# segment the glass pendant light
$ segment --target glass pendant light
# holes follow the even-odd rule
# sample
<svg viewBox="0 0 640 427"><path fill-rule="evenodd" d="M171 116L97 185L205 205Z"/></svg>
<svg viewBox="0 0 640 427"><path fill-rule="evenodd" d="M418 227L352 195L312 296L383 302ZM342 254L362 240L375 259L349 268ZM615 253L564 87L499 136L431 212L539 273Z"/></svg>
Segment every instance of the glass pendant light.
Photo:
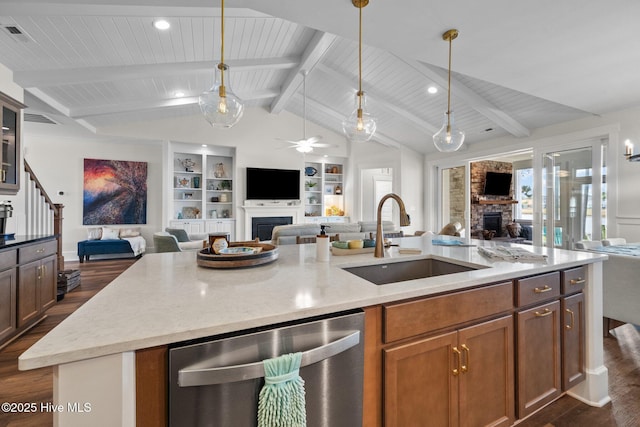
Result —
<svg viewBox="0 0 640 427"><path fill-rule="evenodd" d="M221 0L221 58L216 70L214 85L209 91L205 91L200 95L198 104L205 118L213 127L230 128L234 126L242 117L244 110L244 106L238 97L236 97L230 89L228 67L224 62L224 0Z"/></svg>
<svg viewBox="0 0 640 427"><path fill-rule="evenodd" d="M368 113L363 111L366 105L365 93L362 89L362 10L369 2L369 0L352 0L353 5L359 9L359 57L358 61L359 67L359 86L355 98L355 109L349 116L344 119L342 124L344 133L348 139L354 142L365 142L370 140L373 136L376 130L376 119Z"/></svg>
<svg viewBox="0 0 640 427"><path fill-rule="evenodd" d="M442 127L433 137L434 144L437 149L442 152L452 152L457 151L462 145L466 134L456 126L451 108L451 50L452 40L458 37L458 31L455 29L450 29L443 34L443 40L448 41L449 43L448 87L448 99L447 110L444 117L444 123Z"/></svg>

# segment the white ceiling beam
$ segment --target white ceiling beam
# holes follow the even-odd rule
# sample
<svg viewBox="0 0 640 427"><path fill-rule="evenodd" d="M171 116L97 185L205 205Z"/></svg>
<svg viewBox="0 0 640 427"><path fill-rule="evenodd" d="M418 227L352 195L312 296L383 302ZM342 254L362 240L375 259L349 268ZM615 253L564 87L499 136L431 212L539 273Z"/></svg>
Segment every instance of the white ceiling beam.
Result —
<svg viewBox="0 0 640 427"><path fill-rule="evenodd" d="M284 108L299 86L302 82L303 78L301 71L305 71L310 72L319 62L331 46L337 37L331 34L317 31L303 53L300 63L286 77L282 86L280 95L271 103L271 113L276 114L280 113Z"/></svg>
<svg viewBox="0 0 640 427"><path fill-rule="evenodd" d="M436 133L440 128L435 126L405 109L397 106L401 103L384 94L378 92L373 88L365 90L369 102L376 100L376 108L381 108L389 110L412 123L414 125L421 131L432 134ZM339 82L349 87L353 86L353 81L344 75L320 63L316 69L329 76L335 81Z"/></svg>
<svg viewBox="0 0 640 427"><path fill-rule="evenodd" d="M14 81L24 88L39 88L71 84L77 84L109 81L138 79L154 77L163 77L181 75L192 75L206 72L213 73L219 61L201 61L197 62L170 63L118 66L87 67L40 70L14 71ZM292 68L299 64L301 58L295 57L282 57L276 58L233 60L226 62L234 72L273 69L287 69Z"/></svg>
<svg viewBox="0 0 640 427"><path fill-rule="evenodd" d="M73 108L70 109L69 117L76 119L86 118L96 116L128 112L132 112L148 110L155 110L188 105L197 104L199 96L167 99L158 100L152 99L130 102L120 102L116 104L111 104L95 105ZM243 102L274 98L279 94L279 87L278 88L263 90L251 92L251 98L243 98Z"/></svg>
<svg viewBox="0 0 640 427"><path fill-rule="evenodd" d="M158 0L148 1L130 0L126 5L121 2L112 2L98 1L92 4L91 0L56 0L52 1L40 0L16 0L2 2L2 16L124 16L147 17L182 17L205 16L220 17L220 6L212 4L210 0L181 0L177 6L175 0ZM241 8L225 7L225 17L231 18L238 17L267 17L270 15L248 8Z"/></svg>
<svg viewBox="0 0 640 427"><path fill-rule="evenodd" d="M530 130L508 114L490 103L475 92L456 79L452 77L451 82L452 94L473 109L493 122L493 123L516 137L526 137L531 135ZM448 71L408 58L399 57L399 59L415 69L417 71L443 88L448 88Z"/></svg>

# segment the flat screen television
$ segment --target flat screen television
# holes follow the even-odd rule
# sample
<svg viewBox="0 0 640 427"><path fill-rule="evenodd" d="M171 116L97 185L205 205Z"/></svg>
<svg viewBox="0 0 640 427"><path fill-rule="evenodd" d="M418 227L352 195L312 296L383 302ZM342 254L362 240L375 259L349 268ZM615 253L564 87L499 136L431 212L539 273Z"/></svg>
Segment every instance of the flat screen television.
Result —
<svg viewBox="0 0 640 427"><path fill-rule="evenodd" d="M506 196L510 195L512 175L511 173L487 172L485 178L484 195Z"/></svg>
<svg viewBox="0 0 640 427"><path fill-rule="evenodd" d="M249 200L300 200L300 170L277 169L257 168L247 167L246 172L246 198Z"/></svg>

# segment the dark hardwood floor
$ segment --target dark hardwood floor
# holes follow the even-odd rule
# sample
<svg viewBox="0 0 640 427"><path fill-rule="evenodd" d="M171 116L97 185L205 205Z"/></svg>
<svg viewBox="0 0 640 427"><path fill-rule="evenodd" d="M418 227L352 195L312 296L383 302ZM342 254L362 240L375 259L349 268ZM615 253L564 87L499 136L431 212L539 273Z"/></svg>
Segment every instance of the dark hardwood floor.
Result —
<svg viewBox="0 0 640 427"><path fill-rule="evenodd" d="M518 427L640 427L640 330L631 325L623 325L613 330L611 337L605 338L605 363L609 371L610 395L613 401L602 408L593 408L566 395L519 424ZM11 402L36 403L39 408L40 403L52 402L52 368L44 368L22 372L17 369L17 357L50 330L136 261L126 260L95 261L82 264L67 262L66 269L81 269L81 286L66 295L65 298L47 312L47 318L27 333L0 351L0 402ZM38 411L34 413L8 413L0 412L0 427L36 426L41 427L53 425L51 413Z"/></svg>

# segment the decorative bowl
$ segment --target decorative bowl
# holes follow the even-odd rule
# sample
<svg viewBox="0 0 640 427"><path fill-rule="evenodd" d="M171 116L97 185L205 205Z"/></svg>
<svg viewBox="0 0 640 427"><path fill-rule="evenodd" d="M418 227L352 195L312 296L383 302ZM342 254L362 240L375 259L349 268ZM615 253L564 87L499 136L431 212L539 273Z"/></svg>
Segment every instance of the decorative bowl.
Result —
<svg viewBox="0 0 640 427"><path fill-rule="evenodd" d="M228 247L220 250L219 253L226 255L246 255L253 254L257 253L261 251L261 247L254 247L238 246L236 247Z"/></svg>
<svg viewBox="0 0 640 427"><path fill-rule="evenodd" d="M356 240L350 240L348 241L348 245L349 249L362 249L364 246L364 241L360 239Z"/></svg>

